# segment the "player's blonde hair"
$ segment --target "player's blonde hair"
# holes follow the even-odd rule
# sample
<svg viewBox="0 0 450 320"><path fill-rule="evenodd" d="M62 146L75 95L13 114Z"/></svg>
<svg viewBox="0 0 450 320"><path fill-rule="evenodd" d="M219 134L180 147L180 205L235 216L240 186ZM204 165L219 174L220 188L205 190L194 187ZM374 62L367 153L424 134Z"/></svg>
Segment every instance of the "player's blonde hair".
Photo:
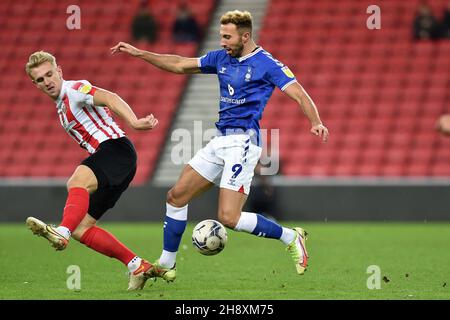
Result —
<svg viewBox="0 0 450 320"><path fill-rule="evenodd" d="M235 24L238 30L246 29L251 32L252 30L252 17L250 13L251 12L245 11L233 10L235 11L229 11L227 12L221 17L220 22L222 24L226 24L230 23Z"/></svg>
<svg viewBox="0 0 450 320"><path fill-rule="evenodd" d="M32 53L29 57L29 59L25 67L25 70L29 77L33 80L34 80L31 75L31 69L38 67L40 65L45 62L49 62L55 67L57 67L56 60L56 58L51 54L47 52L43 51L39 51Z"/></svg>

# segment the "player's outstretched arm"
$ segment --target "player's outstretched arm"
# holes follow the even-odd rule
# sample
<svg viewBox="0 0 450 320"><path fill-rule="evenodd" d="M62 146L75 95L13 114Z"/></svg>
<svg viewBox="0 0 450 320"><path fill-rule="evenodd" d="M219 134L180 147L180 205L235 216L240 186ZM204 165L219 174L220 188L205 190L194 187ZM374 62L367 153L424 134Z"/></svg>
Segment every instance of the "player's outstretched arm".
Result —
<svg viewBox="0 0 450 320"><path fill-rule="evenodd" d="M94 94L94 106L105 106L107 107L123 120L132 128L136 130L149 130L154 128L158 124L158 120L151 114L143 118L138 119L128 104L116 94L103 89L98 88Z"/></svg>
<svg viewBox="0 0 450 320"><path fill-rule="evenodd" d="M123 52L127 53L134 57L140 58L149 63L163 70L179 74L191 74L200 73L200 69L198 66L198 58L189 58L183 57L176 55L162 54L158 54L139 49L127 43L123 42L119 42L118 44L110 49L112 54Z"/></svg>
<svg viewBox="0 0 450 320"><path fill-rule="evenodd" d="M299 104L303 112L307 116L311 123L311 133L318 136L322 138L323 142L327 142L329 134L328 129L323 125L321 120L317 109L314 103L302 86L299 83L295 82L290 85L284 90L285 93Z"/></svg>

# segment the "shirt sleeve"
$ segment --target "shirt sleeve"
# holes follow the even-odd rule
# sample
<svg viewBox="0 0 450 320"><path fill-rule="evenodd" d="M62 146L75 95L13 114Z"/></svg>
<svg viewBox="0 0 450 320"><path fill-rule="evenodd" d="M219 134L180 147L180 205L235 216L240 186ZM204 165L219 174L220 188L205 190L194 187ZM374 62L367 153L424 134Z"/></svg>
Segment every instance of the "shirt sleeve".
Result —
<svg viewBox="0 0 450 320"><path fill-rule="evenodd" d="M222 50L216 50L218 51L213 51L209 52L198 59L198 65L202 73L209 74L217 74L217 65L218 57L220 53Z"/></svg>
<svg viewBox="0 0 450 320"><path fill-rule="evenodd" d="M273 62L268 69L266 75L269 81L283 91L291 84L297 82L296 77L288 67L279 62L277 63Z"/></svg>
<svg viewBox="0 0 450 320"><path fill-rule="evenodd" d="M77 94L77 100L83 102L88 105L94 106L93 96L97 88L93 86L86 80L80 80L82 81L77 81L72 87L72 89L76 90Z"/></svg>

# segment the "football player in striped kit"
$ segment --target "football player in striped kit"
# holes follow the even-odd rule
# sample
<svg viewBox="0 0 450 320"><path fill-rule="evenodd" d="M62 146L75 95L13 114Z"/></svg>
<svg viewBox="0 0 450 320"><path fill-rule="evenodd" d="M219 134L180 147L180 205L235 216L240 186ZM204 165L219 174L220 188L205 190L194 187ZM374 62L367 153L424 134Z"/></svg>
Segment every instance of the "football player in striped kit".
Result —
<svg viewBox="0 0 450 320"><path fill-rule="evenodd" d="M110 233L95 224L108 209L112 208L135 176L137 156L134 146L111 116L110 110L126 122L128 126L136 130L151 130L158 124L158 120L151 114L143 118L138 119L128 104L116 94L93 86L87 80L73 81L64 81L61 67L57 65L55 57L48 52L41 51L31 54L25 68L27 73L37 88L54 100L61 125L71 138L90 154L75 170L67 183L68 195L61 222L58 227L49 225L33 217L27 218L26 223L29 229L36 235L46 238L56 250L62 250L66 248L71 237L103 255L117 259L128 267L130 276L128 290L142 289L148 277L153 271L153 265L135 254Z"/></svg>

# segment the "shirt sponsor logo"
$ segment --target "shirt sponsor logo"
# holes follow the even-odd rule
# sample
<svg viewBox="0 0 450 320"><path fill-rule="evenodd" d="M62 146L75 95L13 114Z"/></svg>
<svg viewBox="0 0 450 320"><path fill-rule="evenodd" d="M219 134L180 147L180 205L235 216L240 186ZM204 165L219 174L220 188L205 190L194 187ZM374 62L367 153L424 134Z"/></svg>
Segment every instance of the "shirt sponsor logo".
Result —
<svg viewBox="0 0 450 320"><path fill-rule="evenodd" d="M231 96L234 95L234 88L230 85L228 83L228 89L229 93Z"/></svg>
<svg viewBox="0 0 450 320"><path fill-rule="evenodd" d="M246 100L245 98L241 99L234 99L226 97L221 96L220 99L220 101L225 103L236 104L241 105L239 104L244 104Z"/></svg>

